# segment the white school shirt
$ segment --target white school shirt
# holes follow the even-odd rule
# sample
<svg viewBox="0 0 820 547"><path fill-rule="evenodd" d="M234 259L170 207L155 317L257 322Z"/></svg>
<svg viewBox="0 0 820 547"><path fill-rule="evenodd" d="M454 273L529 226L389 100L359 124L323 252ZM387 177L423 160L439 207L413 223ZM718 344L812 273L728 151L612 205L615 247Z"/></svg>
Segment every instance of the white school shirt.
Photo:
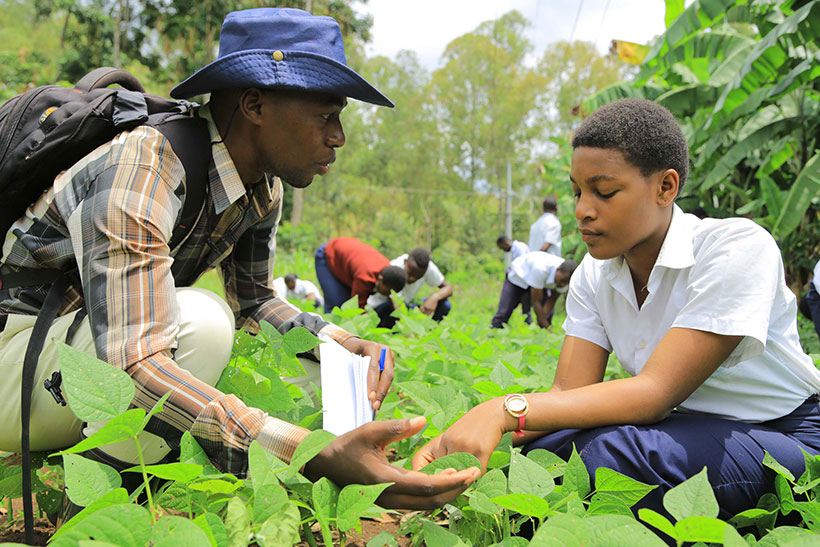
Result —
<svg viewBox="0 0 820 547"><path fill-rule="evenodd" d="M771 235L752 221L745 219L700 219L684 212L675 204L671 224L648 282L648 296L639 310L631 276L623 256L602 261L586 256L572 278L566 304L567 316L564 326L567 335L585 339L615 353L626 370L633 375L639 373L661 339L671 327L680 327L744 337L732 353L710 377L677 408L681 411L703 413L750 422L761 422L784 416L799 406L811 394L820 392L820 373L800 346L796 324L796 298L786 284L780 250Z"/></svg>
<svg viewBox="0 0 820 547"><path fill-rule="evenodd" d="M820 292L820 262L819 260L813 271L813 275L812 282L816 291Z"/></svg>
<svg viewBox="0 0 820 547"><path fill-rule="evenodd" d="M511 259L513 261L519 257L529 252L531 250L526 243L516 240L512 243L510 251Z"/></svg>
<svg viewBox="0 0 820 547"><path fill-rule="evenodd" d="M409 305L422 286L425 284L435 287L439 287L445 280L444 276L431 259L424 275L412 283L407 283L402 290L397 293L400 297L404 299L405 303ZM369 296L367 301L367 305L374 308L387 301L387 297L377 292ZM391 265L400 267L404 270L408 254L404 254L390 261Z"/></svg>
<svg viewBox="0 0 820 547"><path fill-rule="evenodd" d="M315 294L319 305L323 305L323 299L321 293L314 283L297 277L295 282L295 286L293 290L288 289L283 277L278 277L273 280L274 289L277 295L285 300L290 299L297 299L304 300L308 294Z"/></svg>
<svg viewBox="0 0 820 547"><path fill-rule="evenodd" d="M565 260L559 256L539 251L526 253L512 262L507 277L510 282L524 290L530 287L539 289L555 287L555 276L557 269Z"/></svg>
<svg viewBox="0 0 820 547"><path fill-rule="evenodd" d="M552 243L546 252L557 256L561 256L561 223L555 214L551 213L544 213L531 225L528 246L530 251L534 252L539 251L545 242Z"/></svg>

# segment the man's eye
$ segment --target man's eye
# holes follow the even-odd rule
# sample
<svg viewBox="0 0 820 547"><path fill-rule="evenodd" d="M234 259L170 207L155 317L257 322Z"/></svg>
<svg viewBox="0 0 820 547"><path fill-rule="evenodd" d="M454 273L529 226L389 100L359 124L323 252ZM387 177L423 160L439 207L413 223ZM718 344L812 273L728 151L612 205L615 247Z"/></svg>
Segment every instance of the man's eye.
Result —
<svg viewBox="0 0 820 547"><path fill-rule="evenodd" d="M617 192L618 191L614 191L607 193L597 192L600 198L601 197L603 199L608 199L614 196Z"/></svg>

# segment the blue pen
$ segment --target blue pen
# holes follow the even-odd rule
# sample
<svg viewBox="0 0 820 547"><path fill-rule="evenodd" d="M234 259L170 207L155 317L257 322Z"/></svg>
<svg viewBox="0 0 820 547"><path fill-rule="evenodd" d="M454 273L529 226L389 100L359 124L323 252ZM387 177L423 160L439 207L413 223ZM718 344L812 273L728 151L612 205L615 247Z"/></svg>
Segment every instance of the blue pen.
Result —
<svg viewBox="0 0 820 547"><path fill-rule="evenodd" d="M380 371L384 371L384 366L386 354L386 348L382 348L381 351L379 361L379 365Z"/></svg>

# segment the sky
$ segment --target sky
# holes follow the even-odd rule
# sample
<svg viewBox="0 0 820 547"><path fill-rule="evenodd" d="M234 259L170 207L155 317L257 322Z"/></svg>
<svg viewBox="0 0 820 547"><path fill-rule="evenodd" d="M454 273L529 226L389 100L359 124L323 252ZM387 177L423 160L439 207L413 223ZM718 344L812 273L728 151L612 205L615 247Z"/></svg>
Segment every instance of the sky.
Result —
<svg viewBox="0 0 820 547"><path fill-rule="evenodd" d="M372 40L367 49L368 55L384 55L391 58L402 49L414 51L424 66L430 70L439 67L439 59L447 44L454 39L473 30L482 22L495 19L515 8L532 23L527 34L537 53L542 52L547 44L555 41L575 39L594 42L600 53L608 52L610 40L615 39L644 43L664 31L665 0L368 0L367 4L358 4L358 11L373 14Z"/></svg>

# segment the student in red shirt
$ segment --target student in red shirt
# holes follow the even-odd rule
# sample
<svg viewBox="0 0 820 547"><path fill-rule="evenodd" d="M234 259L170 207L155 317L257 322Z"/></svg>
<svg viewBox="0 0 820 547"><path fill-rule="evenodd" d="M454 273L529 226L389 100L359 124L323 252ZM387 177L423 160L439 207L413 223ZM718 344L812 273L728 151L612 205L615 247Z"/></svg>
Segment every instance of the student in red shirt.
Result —
<svg viewBox="0 0 820 547"><path fill-rule="evenodd" d="M391 291L400 292L406 283L406 275L403 269L397 266L391 266L389 260L377 250L355 238L342 237L333 239L318 249L315 255L316 274L325 297L324 310L327 314L336 306L340 306L353 296L357 296L359 307L364 309L369 296L375 292L389 297Z"/></svg>

